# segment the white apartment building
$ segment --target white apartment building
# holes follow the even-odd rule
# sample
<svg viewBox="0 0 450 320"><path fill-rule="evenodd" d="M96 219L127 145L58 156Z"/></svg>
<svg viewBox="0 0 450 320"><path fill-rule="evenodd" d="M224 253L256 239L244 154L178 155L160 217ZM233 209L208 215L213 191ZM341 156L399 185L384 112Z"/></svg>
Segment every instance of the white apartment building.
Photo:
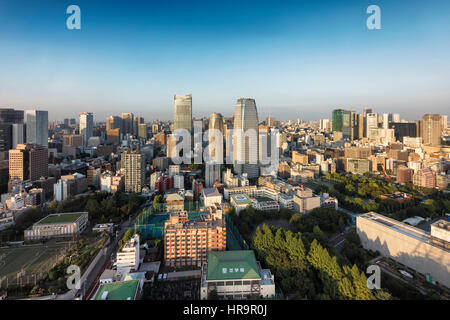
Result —
<svg viewBox="0 0 450 320"><path fill-rule="evenodd" d="M140 255L139 257L140 243L140 239L138 234L135 234L123 247L120 251L117 252L117 267L118 271L121 270L132 270L137 271L139 267L139 263Z"/></svg>

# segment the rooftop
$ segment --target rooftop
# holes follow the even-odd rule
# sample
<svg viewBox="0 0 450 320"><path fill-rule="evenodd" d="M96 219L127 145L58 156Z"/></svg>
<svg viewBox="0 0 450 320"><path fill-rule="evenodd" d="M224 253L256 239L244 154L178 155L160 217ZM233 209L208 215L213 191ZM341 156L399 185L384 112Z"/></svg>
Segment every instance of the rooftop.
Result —
<svg viewBox="0 0 450 320"><path fill-rule="evenodd" d="M132 280L128 281L125 281L106 284L101 285L98 290L95 296L94 300L134 300L136 295L137 290L139 281L137 280Z"/></svg>
<svg viewBox="0 0 450 320"><path fill-rule="evenodd" d="M260 279L259 269L253 250L237 250L235 251L213 251L208 253L208 261L207 280L220 280L243 279Z"/></svg>
<svg viewBox="0 0 450 320"><path fill-rule="evenodd" d="M87 212L77 212L75 213L63 213L51 214L45 217L36 223L36 225L50 224L65 223L73 223L77 221L82 215L87 214Z"/></svg>
<svg viewBox="0 0 450 320"><path fill-rule="evenodd" d="M235 194L231 195L232 200L237 204L251 204L252 202L250 198L247 194Z"/></svg>

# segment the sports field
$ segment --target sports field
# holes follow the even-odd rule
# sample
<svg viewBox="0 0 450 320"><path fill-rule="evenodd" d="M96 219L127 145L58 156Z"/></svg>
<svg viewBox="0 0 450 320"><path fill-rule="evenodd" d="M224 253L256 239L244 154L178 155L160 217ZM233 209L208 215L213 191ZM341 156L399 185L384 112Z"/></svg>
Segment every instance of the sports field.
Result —
<svg viewBox="0 0 450 320"><path fill-rule="evenodd" d="M0 248L0 281L2 281L2 286L5 286L6 277L8 277L10 285L14 283L13 281L17 281L17 274L23 271L22 276L26 278L36 275L38 279L44 274L56 263L57 259L62 257L66 251L70 248L69 242L65 242L61 243L26 245L20 247L10 248Z"/></svg>

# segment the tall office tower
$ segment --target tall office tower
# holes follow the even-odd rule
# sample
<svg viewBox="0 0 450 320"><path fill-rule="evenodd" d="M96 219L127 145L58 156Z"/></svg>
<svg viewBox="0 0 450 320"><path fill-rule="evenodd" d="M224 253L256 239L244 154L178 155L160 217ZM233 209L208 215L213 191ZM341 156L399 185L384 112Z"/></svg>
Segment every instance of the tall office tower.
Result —
<svg viewBox="0 0 450 320"><path fill-rule="evenodd" d="M18 179L23 181L28 180L34 181L48 176L48 149L41 145L28 143L26 144L19 144L16 149L9 150L9 170L10 180Z"/></svg>
<svg viewBox="0 0 450 320"><path fill-rule="evenodd" d="M15 110L11 108L0 108L0 123L23 123L24 119L24 111L22 110Z"/></svg>
<svg viewBox="0 0 450 320"><path fill-rule="evenodd" d="M388 129L389 127L389 123L392 122L393 118L391 113L384 113L383 116L383 129Z"/></svg>
<svg viewBox="0 0 450 320"><path fill-rule="evenodd" d="M128 134L133 135L135 134L134 129L134 117L133 113L122 113L122 133L124 136Z"/></svg>
<svg viewBox="0 0 450 320"><path fill-rule="evenodd" d="M185 129L191 132L191 136L193 132L192 113L192 94L181 96L174 95L174 130L179 129Z"/></svg>
<svg viewBox="0 0 450 320"><path fill-rule="evenodd" d="M340 130L343 134L343 138L349 139L353 140L356 133L356 113L353 111L344 110L340 110L341 120L341 124L337 123L336 129L337 128L341 127L341 130ZM339 120L339 116L337 120L338 122ZM334 124L334 119L333 122Z"/></svg>
<svg viewBox="0 0 450 320"><path fill-rule="evenodd" d="M23 143L24 135L24 128L23 124L24 116L24 112L21 110L16 110L8 108L0 108L0 153L2 153L0 156L1 159L7 159L7 154L9 150L16 147L17 143Z"/></svg>
<svg viewBox="0 0 450 320"><path fill-rule="evenodd" d="M134 135L137 136L139 136L139 126L140 124L144 124L144 118L139 116L137 116L134 118L133 125Z"/></svg>
<svg viewBox="0 0 450 320"><path fill-rule="evenodd" d="M446 130L448 126L448 116L446 115L441 115L442 121L442 130Z"/></svg>
<svg viewBox="0 0 450 320"><path fill-rule="evenodd" d="M358 139L362 139L362 138L366 137L366 118L364 114L358 114L357 117L357 123Z"/></svg>
<svg viewBox="0 0 450 320"><path fill-rule="evenodd" d="M343 113L346 111L342 109L336 109L332 111L332 132L342 132L343 122Z"/></svg>
<svg viewBox="0 0 450 320"><path fill-rule="evenodd" d="M25 141L25 127L23 123L15 123L13 124L12 125L12 148L16 148L18 144L23 144Z"/></svg>
<svg viewBox="0 0 450 320"><path fill-rule="evenodd" d="M366 117L367 114L372 113L372 109L370 108L365 108L363 109L363 113Z"/></svg>
<svg viewBox="0 0 450 320"><path fill-rule="evenodd" d="M437 114L425 114L422 119L422 132L423 144L426 145L437 146L441 145L442 125L442 119L441 115Z"/></svg>
<svg viewBox="0 0 450 320"><path fill-rule="evenodd" d="M139 123L138 126L138 137L139 137L146 140L147 138L147 124L143 123Z"/></svg>
<svg viewBox="0 0 450 320"><path fill-rule="evenodd" d="M125 169L125 192L133 192L140 193L145 183L145 160L143 155L137 151L126 152L122 153L122 162Z"/></svg>
<svg viewBox="0 0 450 320"><path fill-rule="evenodd" d="M222 115L219 113L214 113L210 115L209 122L208 132L209 134L208 139L209 149L209 153L210 161L215 163L205 163L205 186L209 187L213 186L216 182L220 182L221 174L221 165L223 162L223 144L224 124ZM216 131L216 135L214 134Z"/></svg>
<svg viewBox="0 0 450 320"><path fill-rule="evenodd" d="M247 173L249 178L254 178L259 176L259 166L258 162L259 154L259 136L258 115L255 100L251 99L242 98L238 99L234 116L233 146L234 170L237 174Z"/></svg>
<svg viewBox="0 0 450 320"><path fill-rule="evenodd" d="M0 123L0 152L5 152L9 151L12 147L12 124L6 124Z"/></svg>
<svg viewBox="0 0 450 320"><path fill-rule="evenodd" d="M48 146L48 111L30 110L25 110L26 131L25 129L26 135L26 143L35 143L44 146L46 149Z"/></svg>
<svg viewBox="0 0 450 320"><path fill-rule="evenodd" d="M122 118L117 116L111 116L106 119L106 131L114 129L122 129Z"/></svg>
<svg viewBox="0 0 450 320"><path fill-rule="evenodd" d="M120 142L120 129L118 128L114 129L107 130L106 135L107 138L106 139L108 143L119 144Z"/></svg>
<svg viewBox="0 0 450 320"><path fill-rule="evenodd" d="M330 120L328 119L320 119L320 130L325 130L325 131L327 130L330 123Z"/></svg>
<svg viewBox="0 0 450 320"><path fill-rule="evenodd" d="M400 114L396 113L394 113L392 117L392 121L394 122L398 122L396 123L400 122Z"/></svg>
<svg viewBox="0 0 450 320"><path fill-rule="evenodd" d="M277 126L277 122L275 118L274 117L270 117L270 116L266 118L266 125L269 127L273 127Z"/></svg>
<svg viewBox="0 0 450 320"><path fill-rule="evenodd" d="M79 147L83 146L84 139L83 135L78 135L70 134L68 135L63 135L62 138L63 142L63 146L70 146Z"/></svg>
<svg viewBox="0 0 450 320"><path fill-rule="evenodd" d="M351 135L350 139L352 140L357 139L359 138L358 129L358 124L357 126L358 120L357 113L354 111L350 111L350 115L351 119L350 128Z"/></svg>
<svg viewBox="0 0 450 320"><path fill-rule="evenodd" d="M401 141L402 142L404 137L417 137L417 126L416 122L392 122L388 125L390 129L394 129L394 134L397 141Z"/></svg>
<svg viewBox="0 0 450 320"><path fill-rule="evenodd" d="M84 112L86 113L80 113L80 133L83 137L85 146L89 144L88 143L89 138L93 136L93 113L89 112Z"/></svg>
<svg viewBox="0 0 450 320"><path fill-rule="evenodd" d="M373 129L377 129L378 127L378 114L374 113L368 113L366 116L366 125L367 123L366 132L366 136L369 137L370 135L370 130Z"/></svg>

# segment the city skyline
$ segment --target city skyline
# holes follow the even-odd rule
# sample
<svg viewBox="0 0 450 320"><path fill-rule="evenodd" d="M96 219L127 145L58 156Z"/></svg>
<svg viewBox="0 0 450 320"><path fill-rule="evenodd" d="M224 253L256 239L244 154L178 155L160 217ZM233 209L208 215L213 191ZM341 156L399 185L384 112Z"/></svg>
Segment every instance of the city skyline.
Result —
<svg viewBox="0 0 450 320"><path fill-rule="evenodd" d="M148 2L117 3L104 4L100 1L79 1L82 19L81 30L68 30L65 25L66 3L44 1L37 4L21 1L0 3L0 42L5 43L0 54L0 63L3 75L0 79L0 106L21 109L48 109L50 121L67 117L77 117L80 110L94 112L97 120L126 110L150 119L172 119L172 94L194 94L193 117L208 116L212 108L227 117L233 114L235 100L246 95L258 101L258 111L263 116L276 115L281 120L293 119L316 120L329 117L329 111L340 107L350 109L372 108L379 113L398 112L408 120L418 119L425 109L431 113L445 113L450 99L448 74L450 66L445 56L450 48L447 39L450 3L413 1L406 6L399 1L378 1L382 15L382 30L369 30L365 27L367 2L348 1L345 5L326 0L318 4L308 1L290 3L280 6L259 1L257 8L252 0L240 5L232 1L226 4L204 2L167 4ZM17 10L25 4L30 11Z"/></svg>

